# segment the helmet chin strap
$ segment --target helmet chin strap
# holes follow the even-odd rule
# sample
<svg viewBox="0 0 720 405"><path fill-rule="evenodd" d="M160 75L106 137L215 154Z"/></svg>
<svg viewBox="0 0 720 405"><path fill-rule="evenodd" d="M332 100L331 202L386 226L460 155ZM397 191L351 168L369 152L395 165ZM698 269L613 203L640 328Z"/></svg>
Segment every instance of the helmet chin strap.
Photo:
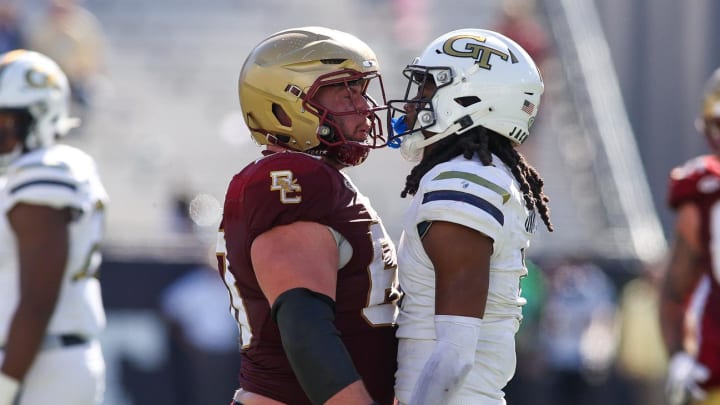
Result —
<svg viewBox="0 0 720 405"><path fill-rule="evenodd" d="M451 125L445 130L418 142L416 146L419 148L424 148L445 138L453 134L457 134L459 135L478 125L471 125L478 121L490 113L490 106L466 116L470 122L470 123L457 121Z"/></svg>

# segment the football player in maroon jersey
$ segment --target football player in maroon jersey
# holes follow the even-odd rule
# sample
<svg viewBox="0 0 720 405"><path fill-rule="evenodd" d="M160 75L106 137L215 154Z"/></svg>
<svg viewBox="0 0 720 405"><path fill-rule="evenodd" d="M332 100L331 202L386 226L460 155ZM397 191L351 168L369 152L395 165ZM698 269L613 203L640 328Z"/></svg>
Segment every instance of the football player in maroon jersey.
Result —
<svg viewBox="0 0 720 405"><path fill-rule="evenodd" d="M266 146L262 157L248 165L233 178L227 190L218 242L219 271L230 292L231 311L238 323L242 337L240 385L233 402L248 405L275 404L392 404L397 345L395 334L396 301L398 297L395 248L374 209L341 169L363 163L370 149L383 146L386 142L377 114L386 111L384 92L375 54L365 43L350 34L322 27L305 27L281 31L266 38L251 51L240 72L239 95L242 113L255 141ZM374 92L382 101L377 104L371 96Z"/></svg>
<svg viewBox="0 0 720 405"><path fill-rule="evenodd" d="M663 336L670 358L667 380L667 394L670 405L705 405L720 404L720 226L720 131L720 68L707 82L701 114L696 123L699 131L707 137L712 153L704 156L697 157L670 172L669 205L677 212L674 240L669 261L662 285L660 299L660 319Z"/></svg>

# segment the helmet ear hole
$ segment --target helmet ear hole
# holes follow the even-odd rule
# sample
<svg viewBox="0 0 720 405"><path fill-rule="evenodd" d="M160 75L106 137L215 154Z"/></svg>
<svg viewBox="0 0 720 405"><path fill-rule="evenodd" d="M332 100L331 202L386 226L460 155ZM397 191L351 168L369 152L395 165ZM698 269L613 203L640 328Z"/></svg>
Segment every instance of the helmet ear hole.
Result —
<svg viewBox="0 0 720 405"><path fill-rule="evenodd" d="M481 102L480 98L476 96L467 96L463 97L459 97L454 99L455 102L460 105L464 107L467 107Z"/></svg>
<svg viewBox="0 0 720 405"><path fill-rule="evenodd" d="M48 105L46 102L42 101L38 101L28 107L29 113L36 117L41 117L46 114L47 114L49 110Z"/></svg>
<svg viewBox="0 0 720 405"><path fill-rule="evenodd" d="M279 104L273 103L272 106L272 112L275 117L282 126L288 127L292 127L292 120L288 114L285 111Z"/></svg>

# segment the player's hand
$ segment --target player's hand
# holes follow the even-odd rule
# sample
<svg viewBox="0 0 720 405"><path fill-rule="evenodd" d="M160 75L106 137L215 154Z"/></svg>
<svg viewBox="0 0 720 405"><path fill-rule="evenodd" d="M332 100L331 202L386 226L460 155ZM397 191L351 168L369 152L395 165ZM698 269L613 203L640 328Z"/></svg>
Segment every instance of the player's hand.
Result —
<svg viewBox="0 0 720 405"><path fill-rule="evenodd" d="M666 394L670 405L685 405L692 399L697 400L701 400L705 398L706 394L704 390L700 388L699 384L705 382L709 377L709 370L704 366L696 361L696 359L684 352L678 352L671 357L668 368L668 373L666 385Z"/></svg>

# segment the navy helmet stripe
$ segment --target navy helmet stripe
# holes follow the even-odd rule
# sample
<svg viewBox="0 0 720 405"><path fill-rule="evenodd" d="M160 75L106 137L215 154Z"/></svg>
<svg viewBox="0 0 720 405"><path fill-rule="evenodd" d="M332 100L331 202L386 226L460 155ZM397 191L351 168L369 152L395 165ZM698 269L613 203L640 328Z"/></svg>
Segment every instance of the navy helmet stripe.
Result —
<svg viewBox="0 0 720 405"><path fill-rule="evenodd" d="M424 195L422 203L423 204L434 201L447 200L463 202L470 204L490 214L500 225L504 225L504 214L495 206L486 200L474 195L458 191L448 190L441 190L430 192Z"/></svg>
<svg viewBox="0 0 720 405"><path fill-rule="evenodd" d="M53 185L65 187L70 189L74 191L78 188L76 185L71 183L55 180L35 180L24 183L20 184L12 188L10 191L11 194L15 193L20 190L27 187L38 185Z"/></svg>

